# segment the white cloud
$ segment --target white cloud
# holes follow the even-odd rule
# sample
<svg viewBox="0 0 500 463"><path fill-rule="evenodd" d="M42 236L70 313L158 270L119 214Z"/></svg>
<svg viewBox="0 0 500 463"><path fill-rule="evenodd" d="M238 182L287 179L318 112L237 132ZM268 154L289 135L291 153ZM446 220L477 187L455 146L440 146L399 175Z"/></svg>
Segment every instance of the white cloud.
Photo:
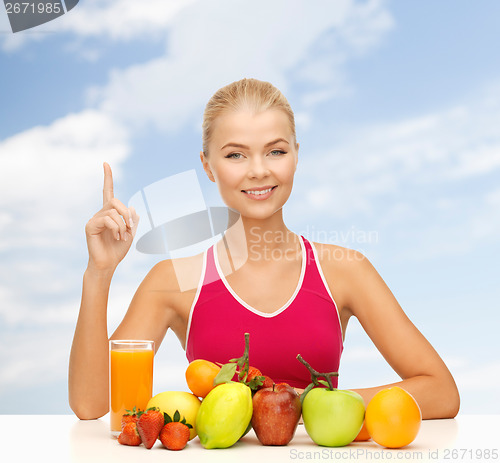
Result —
<svg viewBox="0 0 500 463"><path fill-rule="evenodd" d="M60 330L52 330L48 329L42 333L38 332L10 333L2 334L0 345L0 363L2 367L0 371L0 392L4 392L18 388L29 388L33 383L41 386L45 384L59 381L67 377L67 368L69 356L70 337L67 333Z"/></svg>
<svg viewBox="0 0 500 463"><path fill-rule="evenodd" d="M72 307L78 307L72 292L82 282L79 269L77 279L74 268L80 269L85 263L84 228L86 222L102 203L102 163L105 159L113 165L116 178L120 177L120 166L130 153L126 131L107 116L94 110L88 110L78 114L71 114L55 121L51 125L35 127L0 142L0 230L1 234L0 255L0 317L3 323L15 325L21 323L38 324L67 323L73 320L68 314Z"/></svg>
<svg viewBox="0 0 500 463"><path fill-rule="evenodd" d="M460 154L456 168L451 169L449 175L454 178L463 178L476 175L486 174L500 167L500 142L498 141L494 144L487 144L483 146L480 145L466 152Z"/></svg>
<svg viewBox="0 0 500 463"><path fill-rule="evenodd" d="M500 116L500 86L491 86L458 105L418 117L399 121L374 124L356 129L356 133L344 133L339 141L326 153L303 153L299 166L291 213L303 221L320 214L340 220L362 220L366 217L379 231L400 224L400 230L413 245L402 250L399 257L421 260L440 255L461 255L480 243L495 241L500 232L500 220L494 210L498 195L483 179L496 174L500 169L500 134L497 129ZM392 237L396 229L391 228Z"/></svg>
<svg viewBox="0 0 500 463"><path fill-rule="evenodd" d="M460 358L452 361L450 367L453 371L455 380L460 391L500 391L500 362L493 360L486 363L478 363L476 360L472 361L468 358Z"/></svg>
<svg viewBox="0 0 500 463"><path fill-rule="evenodd" d="M349 0L311 2L297 1L290 2L258 0L250 4L241 0L221 0L217 2L203 2L194 4L180 12L169 28L166 54L152 61L112 72L108 85L88 91L89 101L107 113L131 126L140 126L151 123L161 130L174 131L187 124L199 123L204 104L215 90L225 84L246 76L271 81L286 94L293 83L312 85L314 89L303 94L303 104L307 106L343 91L343 80L335 77L343 73L342 67L349 56L376 45L392 25L389 15L378 0L362 4ZM307 114L301 119L307 121Z"/></svg>
<svg viewBox="0 0 500 463"><path fill-rule="evenodd" d="M492 191L486 195L486 204L487 204L493 207L499 207L500 205L500 188L496 188L498 189Z"/></svg>
<svg viewBox="0 0 500 463"><path fill-rule="evenodd" d="M416 184L430 182L453 181L489 173L500 167L500 135L497 129L497 122L500 115L500 104L493 109L486 106L490 104L488 94L484 100L443 110L442 112L396 122L383 123L356 129L356 134L348 133L341 142L326 154L305 156L302 163L304 174L316 182L321 179L320 185L327 184L326 179L333 172L339 172L335 179L340 185L331 186L331 191L338 190L347 191L362 204L367 200L372 205L370 198L389 193L409 182ZM339 212L345 213L352 209L352 203L334 204L341 208ZM318 164L326 168L318 169ZM491 92L498 91L492 87Z"/></svg>
<svg viewBox="0 0 500 463"><path fill-rule="evenodd" d="M114 41L126 42L131 40L158 37L164 37L166 28L180 11L197 0L148 0L147 4L131 0L87 0L79 2L75 8L63 16L25 32L21 32L14 34L4 34L2 48L6 51L13 52L33 41L40 41L55 33L71 33L73 37L80 39L97 38L102 38ZM11 30L6 15L1 15L0 24L3 30ZM89 52L85 46L81 46L81 51L84 55Z"/></svg>
<svg viewBox="0 0 500 463"><path fill-rule="evenodd" d="M94 36L121 41L129 41L135 38L142 38L158 32L163 32L180 11L197 0L149 0L146 4L132 0L94 0L79 3L77 9L72 10L61 24L61 29L72 32L76 35L85 37Z"/></svg>
<svg viewBox="0 0 500 463"><path fill-rule="evenodd" d="M81 219L81 207L88 208L99 196L99 185L102 180L102 162L106 160L115 166L117 175L120 171L119 165L128 156L130 149L125 130L104 114L94 110L86 110L81 113L68 115L45 127L39 126L8 138L0 142L0 204L4 218L2 249L41 244L58 247L74 240L70 232L75 229L75 220Z"/></svg>

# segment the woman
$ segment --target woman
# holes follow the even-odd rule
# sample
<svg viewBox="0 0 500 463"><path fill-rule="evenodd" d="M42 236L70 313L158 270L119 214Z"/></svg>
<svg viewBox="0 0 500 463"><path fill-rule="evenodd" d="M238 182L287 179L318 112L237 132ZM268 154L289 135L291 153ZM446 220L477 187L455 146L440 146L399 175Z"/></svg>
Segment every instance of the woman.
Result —
<svg viewBox="0 0 500 463"><path fill-rule="evenodd" d="M123 320L110 339L153 339L158 349L169 327L173 330L186 350L188 360L203 358L224 363L241 354L244 332L250 332L250 362L276 381L285 381L300 390L308 384L309 372L294 358L299 353L320 372L338 371L344 335L349 318L355 316L384 357L403 380L395 383L411 393L419 403L424 419L455 417L459 408L459 395L451 374L437 353L407 317L382 279L366 258L358 252L337 246L310 242L289 230L284 223L282 209L291 193L298 155L293 112L283 95L271 84L253 79L243 79L219 90L207 104L203 124L203 150L200 155L204 170L211 181L215 182L226 205L239 213L239 219L227 231L223 239L202 254L176 261L166 260L154 266L139 287ZM106 312L108 293L114 271L129 249L139 221L137 214L114 197L111 168L104 164L103 208L85 226L90 260L84 276L81 306L70 358L69 393L71 409L82 419L98 418L108 412L108 338ZM376 392L391 385L386 384L357 390L367 404ZM191 278L190 290L181 290L180 277L186 288L186 278Z"/></svg>

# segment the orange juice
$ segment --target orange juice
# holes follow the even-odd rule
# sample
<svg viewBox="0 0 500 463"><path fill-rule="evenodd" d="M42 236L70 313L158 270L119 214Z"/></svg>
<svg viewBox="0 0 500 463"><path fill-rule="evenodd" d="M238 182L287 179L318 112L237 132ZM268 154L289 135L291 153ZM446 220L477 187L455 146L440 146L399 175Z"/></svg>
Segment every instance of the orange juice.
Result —
<svg viewBox="0 0 500 463"><path fill-rule="evenodd" d="M116 433L121 431L121 419L126 410L131 410L135 407L144 411L152 395L154 350L152 341L110 341L110 413L111 431Z"/></svg>

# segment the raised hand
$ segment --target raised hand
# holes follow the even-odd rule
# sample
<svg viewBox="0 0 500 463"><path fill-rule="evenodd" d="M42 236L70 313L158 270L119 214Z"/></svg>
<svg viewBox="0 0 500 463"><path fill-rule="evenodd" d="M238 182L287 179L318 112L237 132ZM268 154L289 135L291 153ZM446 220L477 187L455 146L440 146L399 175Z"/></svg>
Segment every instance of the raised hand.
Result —
<svg viewBox="0 0 500 463"><path fill-rule="evenodd" d="M137 229L139 217L133 207L128 208L120 201L114 197L113 186L112 172L109 164L104 163L103 208L92 217L86 225L85 229L89 254L89 268L97 270L108 270L113 271L119 263L125 256L130 248Z"/></svg>

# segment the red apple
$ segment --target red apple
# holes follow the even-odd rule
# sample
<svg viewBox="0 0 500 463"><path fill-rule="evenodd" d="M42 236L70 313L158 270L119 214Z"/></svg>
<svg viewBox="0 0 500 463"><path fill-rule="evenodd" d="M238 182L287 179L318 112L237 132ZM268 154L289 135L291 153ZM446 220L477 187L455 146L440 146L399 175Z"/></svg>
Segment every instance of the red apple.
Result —
<svg viewBox="0 0 500 463"><path fill-rule="evenodd" d="M292 439L295 433L301 414L301 404L299 395L292 387L285 383L280 383L272 386L263 388L257 391L253 398L253 412L251 422L253 428L260 442L264 445L287 445Z"/></svg>

